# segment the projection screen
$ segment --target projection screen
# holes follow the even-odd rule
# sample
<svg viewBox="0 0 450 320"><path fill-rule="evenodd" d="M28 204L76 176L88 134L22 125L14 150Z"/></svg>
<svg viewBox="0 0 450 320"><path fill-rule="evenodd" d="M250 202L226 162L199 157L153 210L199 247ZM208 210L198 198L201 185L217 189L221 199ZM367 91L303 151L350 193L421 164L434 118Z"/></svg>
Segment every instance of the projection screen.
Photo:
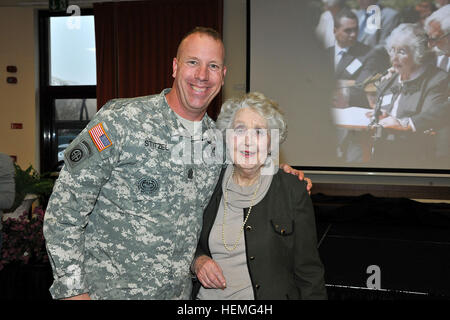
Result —
<svg viewBox="0 0 450 320"><path fill-rule="evenodd" d="M422 172L441 173L445 175L450 174L450 163L448 155L443 157L436 154L439 147L448 149L450 141L441 139L437 143L436 132L450 125L450 120L447 113L436 128L430 128L431 132L408 132L403 144L397 143L395 148L384 148L384 142L389 140L389 135L397 132L370 125L374 118L373 113L375 106L365 105L347 105L343 107L336 104L338 93L345 94L346 84L338 83L333 74L333 63L324 47L318 42L314 32L317 23L318 13L305 5L309 1L287 0L248 0L248 70L247 87L248 91L258 91L277 101L284 112L288 125L288 138L280 148L280 161L305 168L331 170L340 170L402 172ZM381 102L389 97L378 97ZM372 91L372 98L377 93Z"/></svg>

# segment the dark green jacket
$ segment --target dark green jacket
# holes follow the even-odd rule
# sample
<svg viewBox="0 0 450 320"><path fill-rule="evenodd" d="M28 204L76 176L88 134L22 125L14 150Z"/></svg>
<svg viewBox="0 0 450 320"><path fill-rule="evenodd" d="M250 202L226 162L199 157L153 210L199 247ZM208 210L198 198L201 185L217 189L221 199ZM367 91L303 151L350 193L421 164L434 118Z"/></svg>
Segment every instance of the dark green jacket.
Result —
<svg viewBox="0 0 450 320"><path fill-rule="evenodd" d="M256 300L285 299L327 299L324 278L324 269L317 250L317 239L314 212L311 200L306 190L306 183L300 180L295 176L279 170L274 176L267 194L258 204L254 206L244 229L247 263L255 297ZM222 171L221 176L211 199L204 212L203 221L203 226L195 256L207 255L211 257L208 244L209 234L215 220L222 195L222 180L224 171ZM200 282L194 281L192 297L195 299L201 286ZM243 209L243 219L247 213L248 209Z"/></svg>
<svg viewBox="0 0 450 320"><path fill-rule="evenodd" d="M428 133L432 131L439 132L449 124L450 106L448 101L449 91L449 79L447 73L438 69L433 65L427 64L422 74L414 80L405 81L403 87L399 85L398 74L381 83L378 90L377 107L391 113L396 95L401 92L397 114L398 119L411 118L417 132L407 131L385 130L385 134L376 146L376 159L382 165L387 164L394 167L398 165L392 161L397 158L398 163L404 166L414 166L434 168L448 168L448 162L439 160L438 156L446 152L441 150L445 145L436 144L436 136ZM387 100L386 97L393 97Z"/></svg>
<svg viewBox="0 0 450 320"><path fill-rule="evenodd" d="M427 64L423 73L416 79L404 82L404 88L402 89L402 96L399 102L399 107L397 113L397 118L402 118L411 117L418 134L423 134L424 131L431 129L435 130L447 124L449 115L448 96L449 83L448 74L431 64ZM395 95L400 89L398 75L394 75L391 79L381 83L378 92L378 104L382 103L383 96L391 93L395 99ZM392 109L394 100L390 103L380 107L390 112Z"/></svg>

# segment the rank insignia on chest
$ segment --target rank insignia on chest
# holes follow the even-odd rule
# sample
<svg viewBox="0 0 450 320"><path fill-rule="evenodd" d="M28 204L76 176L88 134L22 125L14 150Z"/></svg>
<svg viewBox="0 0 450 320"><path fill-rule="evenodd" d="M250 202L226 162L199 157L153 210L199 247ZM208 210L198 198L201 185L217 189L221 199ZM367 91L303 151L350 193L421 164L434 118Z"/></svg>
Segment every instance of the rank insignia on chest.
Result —
<svg viewBox="0 0 450 320"><path fill-rule="evenodd" d="M89 130L89 133L91 137L99 152L100 152L109 147L113 144L112 143L110 139L106 133L101 122L95 126Z"/></svg>

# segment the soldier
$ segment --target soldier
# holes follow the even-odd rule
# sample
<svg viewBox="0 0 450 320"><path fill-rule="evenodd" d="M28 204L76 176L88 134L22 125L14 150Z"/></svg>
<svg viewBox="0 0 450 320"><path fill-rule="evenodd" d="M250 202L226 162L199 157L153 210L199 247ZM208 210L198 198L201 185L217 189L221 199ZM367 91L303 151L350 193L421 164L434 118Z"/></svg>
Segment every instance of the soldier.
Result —
<svg viewBox="0 0 450 320"><path fill-rule="evenodd" d="M186 150L213 150L220 147L213 120L207 116L206 109L223 85L226 72L223 44L218 33L210 28L196 28L184 37L173 60L173 87L155 95L128 99L120 99L109 101L65 151L65 164L55 185L45 216L44 232L55 280L50 289L53 298L98 299L188 299L191 288L190 267L202 222L202 213L210 198L222 167L222 161L200 161L189 154L182 154Z"/></svg>

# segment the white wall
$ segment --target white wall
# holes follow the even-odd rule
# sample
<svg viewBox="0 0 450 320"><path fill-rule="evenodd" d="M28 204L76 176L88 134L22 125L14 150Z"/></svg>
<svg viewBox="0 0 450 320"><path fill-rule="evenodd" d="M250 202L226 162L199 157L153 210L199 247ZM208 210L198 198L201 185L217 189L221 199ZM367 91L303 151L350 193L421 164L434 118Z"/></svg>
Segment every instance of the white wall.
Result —
<svg viewBox="0 0 450 320"><path fill-rule="evenodd" d="M247 27L246 22L246 0L224 0L224 12L223 39L226 50L226 58L227 74L225 80L225 84L223 88L223 98L226 99L238 96L245 94L246 84L246 32Z"/></svg>
<svg viewBox="0 0 450 320"><path fill-rule="evenodd" d="M39 165L38 154L38 114L36 109L37 67L37 56L35 30L35 17L33 8L11 7L0 7L0 124L0 152L17 156L18 164L24 169L31 165L37 169ZM15 65L18 70L16 74L7 73L5 68L9 65ZM8 84L5 79L10 76L18 77L18 84ZM11 130L11 123L23 123L23 130Z"/></svg>

